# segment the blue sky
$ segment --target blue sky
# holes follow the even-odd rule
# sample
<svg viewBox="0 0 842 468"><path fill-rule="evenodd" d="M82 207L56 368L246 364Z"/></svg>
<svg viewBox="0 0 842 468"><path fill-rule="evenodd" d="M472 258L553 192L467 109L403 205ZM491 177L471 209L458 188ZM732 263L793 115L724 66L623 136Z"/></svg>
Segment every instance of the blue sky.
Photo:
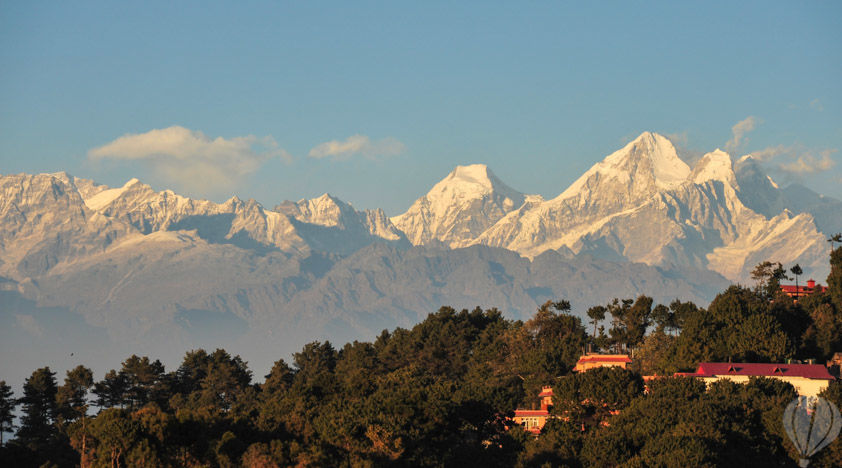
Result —
<svg viewBox="0 0 842 468"><path fill-rule="evenodd" d="M69 2L0 1L0 173L65 171L115 186L134 176L157 187L222 201L233 194L269 205L330 192L360 208L383 207L390 215L401 212L458 164L484 162L516 190L555 196L584 171L645 129L671 135L690 151L711 151L733 139L732 127L742 121L743 136L734 153L760 152L776 180L804 182L819 191L842 199L842 78L842 2L827 2L431 2Z"/></svg>

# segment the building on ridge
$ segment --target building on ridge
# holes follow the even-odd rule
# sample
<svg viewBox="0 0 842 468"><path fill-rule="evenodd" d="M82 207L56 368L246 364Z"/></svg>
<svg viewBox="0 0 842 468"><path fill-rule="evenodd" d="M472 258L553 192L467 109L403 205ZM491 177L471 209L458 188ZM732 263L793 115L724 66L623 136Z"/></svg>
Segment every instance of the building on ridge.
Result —
<svg viewBox="0 0 842 468"><path fill-rule="evenodd" d="M580 357L573 370L576 372L583 372L591 369L603 367L620 367L624 369L632 362L628 354L609 354L587 353Z"/></svg>
<svg viewBox="0 0 842 468"><path fill-rule="evenodd" d="M835 378L828 372L828 368L820 364L739 363L717 362L702 362L694 373L676 373L675 376L682 376L699 378L709 384L721 380L728 380L738 383L747 383L751 377L765 377L777 379L791 384L800 396L816 396L830 384Z"/></svg>

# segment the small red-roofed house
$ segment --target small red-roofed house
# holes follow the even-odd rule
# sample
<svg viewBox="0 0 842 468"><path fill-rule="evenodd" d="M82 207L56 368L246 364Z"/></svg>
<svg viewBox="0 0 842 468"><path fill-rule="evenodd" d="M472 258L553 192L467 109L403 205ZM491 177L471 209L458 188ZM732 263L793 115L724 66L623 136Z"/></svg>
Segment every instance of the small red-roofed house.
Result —
<svg viewBox="0 0 842 468"><path fill-rule="evenodd" d="M592 369L602 367L620 367L624 369L632 362L629 356L625 354L604 354L588 353L580 357L573 370L576 372L583 372Z"/></svg>
<svg viewBox="0 0 842 468"><path fill-rule="evenodd" d="M825 366L815 364L735 363L707 362L700 363L695 373L678 373L674 375L700 378L705 381L708 385L719 380L726 379L738 383L745 383L752 377L765 377L778 379L790 383L801 396L816 396L830 384L835 378L830 374Z"/></svg>
<svg viewBox="0 0 842 468"><path fill-rule="evenodd" d="M540 409L516 409L513 420L516 424L520 424L528 431L538 434L546 423L547 419L551 417L549 411L553 404L552 398L553 392L551 386L543 386L541 391L538 396L540 399L541 405Z"/></svg>

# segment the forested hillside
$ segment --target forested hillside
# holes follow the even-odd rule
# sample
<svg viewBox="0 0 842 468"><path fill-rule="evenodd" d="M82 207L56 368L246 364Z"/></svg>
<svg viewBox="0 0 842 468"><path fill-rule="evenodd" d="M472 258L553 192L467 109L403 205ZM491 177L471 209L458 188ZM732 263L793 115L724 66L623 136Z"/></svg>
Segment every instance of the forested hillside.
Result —
<svg viewBox="0 0 842 468"><path fill-rule="evenodd" d="M18 403L22 413L13 438L0 448L0 466L14 466L380 466L795 466L797 456L780 423L785 406L797 396L792 386L777 380L755 378L746 386L721 381L706 391L702 381L679 377L652 380L645 393L642 375L668 376L679 370L691 370L701 361L781 362L787 358L824 360L842 349L842 247L832 251L829 290L794 300L781 293L778 283L787 273L779 264L759 264L754 287L733 286L719 294L706 310L680 300L664 306L645 296L590 307L588 324L572 314L567 300L548 301L526 322L508 320L496 309L455 310L445 306L411 329L386 330L373 342L352 342L338 348L328 342L311 342L288 362L279 359L266 377L253 376L245 361L224 351L189 350L178 368L168 372L155 358L133 356L98 380L82 365L59 377L48 368L36 369L25 383L23 395L13 395L4 381L0 385L0 419L7 434L12 429L11 410ZM537 438L509 421L513 409L533 405L541 385L553 385L556 397L552 411L562 417L549 423ZM632 351L635 359L630 370L611 368L574 374L571 370L584 348ZM842 441L837 440L813 459L812 466L837 466L842 457ZM842 381L834 381L822 396L842 407Z"/></svg>

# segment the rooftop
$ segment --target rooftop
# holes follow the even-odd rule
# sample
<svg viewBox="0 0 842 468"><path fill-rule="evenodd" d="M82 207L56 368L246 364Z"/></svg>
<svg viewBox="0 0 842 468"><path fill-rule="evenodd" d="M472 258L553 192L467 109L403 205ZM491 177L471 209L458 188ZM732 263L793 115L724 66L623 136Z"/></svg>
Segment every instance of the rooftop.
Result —
<svg viewBox="0 0 842 468"><path fill-rule="evenodd" d="M695 373L677 373L677 375L700 377L711 377L725 375L774 377L800 377L814 379L835 380L824 365L814 364L747 363L708 362L700 363Z"/></svg>

